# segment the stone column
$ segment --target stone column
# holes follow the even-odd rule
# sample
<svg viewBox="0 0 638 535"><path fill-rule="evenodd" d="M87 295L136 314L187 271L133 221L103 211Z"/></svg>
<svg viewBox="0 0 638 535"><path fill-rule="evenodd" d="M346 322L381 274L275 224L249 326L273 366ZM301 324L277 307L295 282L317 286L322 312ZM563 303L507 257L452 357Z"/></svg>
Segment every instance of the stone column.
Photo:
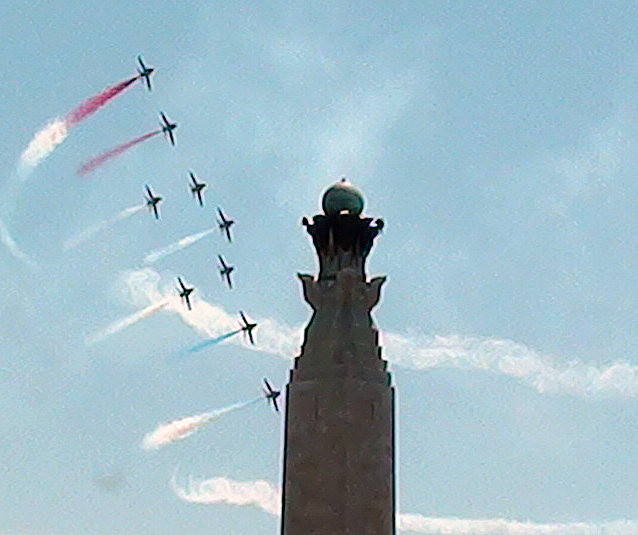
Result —
<svg viewBox="0 0 638 535"><path fill-rule="evenodd" d="M385 277L366 279L364 261L384 223L360 216L363 205L362 195L351 185L341 181L324 194L324 215L314 216L312 223L303 219L319 256L320 273L316 279L310 275L300 275L305 299L314 311L306 330L301 353L295 360L286 391L286 420L282 524L281 535L392 535L395 531L394 439L394 392L378 342L378 335L370 315L371 309L377 304Z"/></svg>

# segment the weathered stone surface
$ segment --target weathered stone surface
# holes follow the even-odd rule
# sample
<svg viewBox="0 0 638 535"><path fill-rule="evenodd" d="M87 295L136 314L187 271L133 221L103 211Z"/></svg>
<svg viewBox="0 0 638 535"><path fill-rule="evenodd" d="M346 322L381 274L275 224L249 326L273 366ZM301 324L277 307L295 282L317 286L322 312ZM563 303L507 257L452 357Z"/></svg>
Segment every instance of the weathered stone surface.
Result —
<svg viewBox="0 0 638 535"><path fill-rule="evenodd" d="M321 269L318 279L308 275L300 275L305 299L314 311L306 330L301 353L295 360L286 392L286 421L282 524L282 535L335 535L340 534L391 535L395 532L394 437L394 392L370 313L379 300L385 276L366 281L364 261L380 228L371 226L371 219L341 213L329 221L314 218L309 230L320 258Z"/></svg>

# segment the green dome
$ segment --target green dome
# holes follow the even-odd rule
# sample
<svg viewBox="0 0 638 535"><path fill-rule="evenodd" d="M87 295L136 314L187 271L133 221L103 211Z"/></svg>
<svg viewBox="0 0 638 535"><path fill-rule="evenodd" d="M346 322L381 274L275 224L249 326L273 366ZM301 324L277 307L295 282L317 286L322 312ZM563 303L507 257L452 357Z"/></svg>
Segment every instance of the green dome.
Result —
<svg viewBox="0 0 638 535"><path fill-rule="evenodd" d="M353 185L344 178L340 181L327 189L323 196L322 203L322 207L326 215L333 215L345 212L356 215L361 215L364 205L364 199L362 193Z"/></svg>

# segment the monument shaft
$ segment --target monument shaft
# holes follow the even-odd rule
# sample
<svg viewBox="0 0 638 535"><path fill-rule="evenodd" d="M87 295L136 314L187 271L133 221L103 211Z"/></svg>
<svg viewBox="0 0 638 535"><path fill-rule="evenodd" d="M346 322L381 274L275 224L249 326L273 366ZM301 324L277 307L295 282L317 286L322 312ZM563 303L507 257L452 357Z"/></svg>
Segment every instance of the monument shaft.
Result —
<svg viewBox="0 0 638 535"><path fill-rule="evenodd" d="M305 221L319 256L320 272L316 281L311 275L300 275L305 299L315 311L306 329L302 352L296 359L286 391L286 420L282 524L281 535L333 535L340 534L391 535L395 533L394 436L394 391L378 343L378 335L369 313L379 300L383 277L366 281L364 262L375 238L383 224L343 211L313 218L312 224Z"/></svg>

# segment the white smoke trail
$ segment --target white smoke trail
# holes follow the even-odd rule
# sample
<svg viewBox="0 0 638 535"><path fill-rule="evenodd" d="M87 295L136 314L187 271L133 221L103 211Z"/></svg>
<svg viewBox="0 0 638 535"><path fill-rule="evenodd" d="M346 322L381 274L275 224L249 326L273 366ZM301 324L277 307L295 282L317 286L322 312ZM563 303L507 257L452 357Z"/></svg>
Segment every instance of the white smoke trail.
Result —
<svg viewBox="0 0 638 535"><path fill-rule="evenodd" d="M127 218L142 210L147 205L143 203L123 210L114 216L88 227L81 232L65 241L63 245L65 251L75 247L80 244L88 240L104 229L117 222Z"/></svg>
<svg viewBox="0 0 638 535"><path fill-rule="evenodd" d="M191 435L200 429L205 425L231 412L241 409L257 402L261 397L246 402L234 404L227 407L196 415L182 418L168 423L159 425L154 431L144 436L141 446L145 450L157 449L164 445L183 439Z"/></svg>
<svg viewBox="0 0 638 535"><path fill-rule="evenodd" d="M109 336L118 332L134 324L143 319L148 317L169 304L169 300L166 300L161 302L152 304L126 317L114 322L105 328L97 331L87 337L86 342L88 345L92 345L103 340Z"/></svg>
<svg viewBox="0 0 638 535"><path fill-rule="evenodd" d="M7 248L11 254L13 256L33 271L37 271L37 266L33 260L25 253L20 249L14 239L13 239L4 223L0 219L0 240Z"/></svg>
<svg viewBox="0 0 638 535"><path fill-rule="evenodd" d="M424 369L442 365L486 370L518 379L541 393L564 393L582 396L619 396L638 397L638 367L622 361L617 361L607 366L596 366L577 359L564 363L553 357L540 354L524 345L505 339L465 337L459 335L439 336L406 336L387 332L382 335L383 354L391 363L410 369ZM302 340L303 327L294 328L271 319L257 319L258 326L255 346L247 344L239 337L229 339L229 343L241 344L248 349L261 351L289 359L298 354ZM191 312L180 306L172 306L171 310L178 313L181 319L208 339L219 336L237 327L237 320L220 307L199 299ZM130 299L139 305L156 302L174 293L171 285L160 291L160 276L151 268L125 273L122 279L128 290Z"/></svg>
<svg viewBox="0 0 638 535"><path fill-rule="evenodd" d="M416 514L402 514L397 517L397 526L400 531L436 535L465 535L469 533L475 533L483 535L632 535L638 535L638 520L620 520L597 523L585 522L555 523L534 523L529 521L523 522L499 518L489 519L468 519L427 517Z"/></svg>
<svg viewBox="0 0 638 535"><path fill-rule="evenodd" d="M506 339L463 337L458 335L444 336L415 337L411 338L391 333L385 333L382 337L391 361L400 366L413 369L423 369L442 364L486 370L520 379L541 393L566 393L584 396L595 395L612 395L634 397L638 396L638 367L623 361L617 361L605 367L600 367L575 359L563 364L552 356L542 355L524 345Z"/></svg>
<svg viewBox="0 0 638 535"><path fill-rule="evenodd" d="M154 263L164 258L193 244L208 235L214 232L215 228L214 227L203 231L183 238L167 246L150 252L144 258L144 263L149 264Z"/></svg>
<svg viewBox="0 0 638 535"><path fill-rule="evenodd" d="M470 519L431 517L415 514L397 514L397 527L399 531L435 535L465 535L469 534L494 535L638 535L638 520L621 520L598 523L582 522L560 523L545 523L523 522L501 518L487 519ZM177 482L175 473L169 485L178 498L189 503L204 504L213 504L224 503L236 505L253 505L274 516L279 516L281 512L281 490L266 481L260 480L244 482L238 482L222 477L200 480L189 477L187 487L181 487Z"/></svg>
<svg viewBox="0 0 638 535"><path fill-rule="evenodd" d="M279 516L281 509L281 491L266 481L261 480L245 482L238 482L223 477L219 477L206 480L196 480L189 476L187 488L180 487L176 480L176 472L170 482L171 490L183 501L200 504L211 504L224 503L236 505L253 505L274 516Z"/></svg>
<svg viewBox="0 0 638 535"><path fill-rule="evenodd" d="M198 298L194 303L190 311L175 298L174 279L162 283L160 289L160 275L150 267L144 269L126 272L121 275L120 283L124 289L127 299L137 306L141 306L167 299L172 299L166 309L177 314L188 325L194 328L206 339L216 338L237 329L239 325L238 314L230 314L221 307ZM287 358L291 358L298 352L302 338L302 328L292 328L278 323L271 319L257 318L255 319L259 325L255 332L255 345L247 343L243 337L230 338L228 343L234 343L249 349L278 355Z"/></svg>
<svg viewBox="0 0 638 535"><path fill-rule="evenodd" d="M65 120L55 119L36 133L34 137L20 156L18 172L22 181L26 180L31 171L44 159L53 151L55 147L64 141L68 133L68 128Z"/></svg>

